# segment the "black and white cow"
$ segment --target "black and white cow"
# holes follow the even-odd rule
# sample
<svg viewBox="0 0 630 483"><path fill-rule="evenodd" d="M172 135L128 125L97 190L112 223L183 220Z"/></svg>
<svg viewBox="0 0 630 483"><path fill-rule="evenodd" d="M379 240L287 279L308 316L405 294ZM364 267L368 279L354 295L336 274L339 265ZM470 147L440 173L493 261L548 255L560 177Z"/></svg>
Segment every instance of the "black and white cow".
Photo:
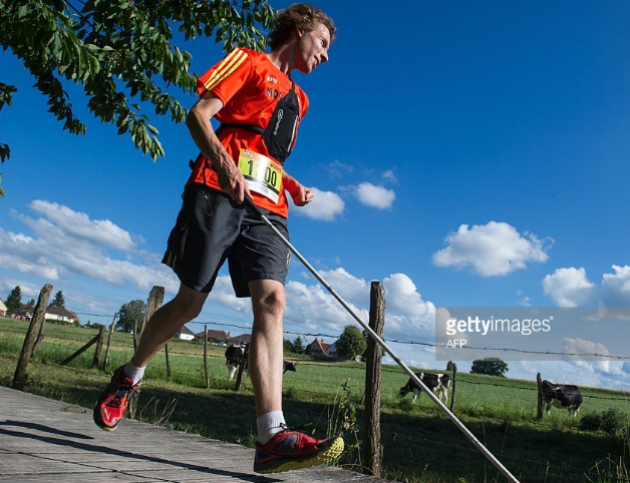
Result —
<svg viewBox="0 0 630 483"><path fill-rule="evenodd" d="M571 417L575 417L581 406L583 399L579 387L575 385L555 384L549 381L543 379L542 386L543 402L548 416L552 405L559 408L566 408L568 411Z"/></svg>
<svg viewBox="0 0 630 483"><path fill-rule="evenodd" d="M232 345L226 349L225 355L226 359L226 365L228 369L229 379L231 380L235 377L236 372L243 361L245 352L244 348L240 346ZM247 362L245 360L245 365Z"/></svg>
<svg viewBox="0 0 630 483"><path fill-rule="evenodd" d="M236 372L243 361L245 354L245 349L239 346L232 345L225 351L226 365L228 367L229 379L231 380L235 377ZM296 366L298 362L288 362L283 360L283 374L288 371L297 372ZM248 360L244 359L244 369L248 372Z"/></svg>
<svg viewBox="0 0 630 483"><path fill-rule="evenodd" d="M416 373L416 375L428 389L437 394L440 399L444 401L448 400L448 392L450 381L448 374ZM399 390L399 398L406 396L409 392L413 392L413 402L415 402L421 392L420 388L412 378L409 378L408 383Z"/></svg>

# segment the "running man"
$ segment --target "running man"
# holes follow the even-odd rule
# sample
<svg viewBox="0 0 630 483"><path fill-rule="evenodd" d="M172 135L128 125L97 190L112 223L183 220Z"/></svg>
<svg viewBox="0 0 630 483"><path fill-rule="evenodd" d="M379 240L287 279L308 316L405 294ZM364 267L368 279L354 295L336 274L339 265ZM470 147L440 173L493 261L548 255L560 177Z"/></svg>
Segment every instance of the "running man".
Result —
<svg viewBox="0 0 630 483"><path fill-rule="evenodd" d="M251 297L254 317L249 360L249 369L255 397L258 434L254 470L261 473L271 473L303 468L330 462L342 454L344 443L340 436L319 440L287 428L282 410L283 332L282 321L285 305L284 285L289 263L289 251L279 238L244 202L246 195L287 238L288 192L296 206L304 206L313 200L313 192L284 171L284 162L294 147L298 127L309 106L307 95L292 80L294 70L308 74L328 60L328 50L336 31L333 20L319 9L300 2L279 13L268 41L271 51L263 53L237 47L199 78L197 86L200 97L187 118L187 126L200 152L184 191L182 207L170 236L163 262L172 268L180 280L180 288L175 298L155 312L147 324L134 355L129 363L117 369L94 409L94 421L104 430L114 430L123 417L129 397L135 392L150 360L183 325L199 315L221 267L227 259L236 297ZM215 133L209 121L213 116L221 123Z"/></svg>

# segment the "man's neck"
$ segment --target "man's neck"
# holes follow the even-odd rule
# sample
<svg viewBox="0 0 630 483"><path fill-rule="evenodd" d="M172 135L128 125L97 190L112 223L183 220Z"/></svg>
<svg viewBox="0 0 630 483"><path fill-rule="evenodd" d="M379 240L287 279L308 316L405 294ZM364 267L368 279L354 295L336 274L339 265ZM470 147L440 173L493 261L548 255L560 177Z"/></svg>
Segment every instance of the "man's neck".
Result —
<svg viewBox="0 0 630 483"><path fill-rule="evenodd" d="M288 75L290 75L295 68L293 57L294 49L294 42L290 42L284 44L277 49L270 52L266 54L272 63L281 71Z"/></svg>

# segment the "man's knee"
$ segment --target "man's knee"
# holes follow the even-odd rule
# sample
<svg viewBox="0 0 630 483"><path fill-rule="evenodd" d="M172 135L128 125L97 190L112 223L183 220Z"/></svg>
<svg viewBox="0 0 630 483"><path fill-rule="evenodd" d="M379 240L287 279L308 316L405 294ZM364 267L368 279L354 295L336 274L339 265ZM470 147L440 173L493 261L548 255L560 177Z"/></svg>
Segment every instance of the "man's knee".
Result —
<svg viewBox="0 0 630 483"><path fill-rule="evenodd" d="M181 307L181 311L180 311L182 319L186 320L187 322L192 320L198 317L202 310L202 306L192 305L186 305Z"/></svg>
<svg viewBox="0 0 630 483"><path fill-rule="evenodd" d="M283 313L286 303L286 296L284 290L274 290L266 294L262 301L265 309L270 312L275 313Z"/></svg>
<svg viewBox="0 0 630 483"><path fill-rule="evenodd" d="M171 311L177 314L179 319L185 322L192 320L199 315L203 307L208 294L194 291L183 286L182 286L174 299L169 303Z"/></svg>
<svg viewBox="0 0 630 483"><path fill-rule="evenodd" d="M274 314L283 313L286 303L286 296L284 287L280 282L273 283L269 283L269 281L264 281L266 282L252 288L252 301L255 306L255 309Z"/></svg>

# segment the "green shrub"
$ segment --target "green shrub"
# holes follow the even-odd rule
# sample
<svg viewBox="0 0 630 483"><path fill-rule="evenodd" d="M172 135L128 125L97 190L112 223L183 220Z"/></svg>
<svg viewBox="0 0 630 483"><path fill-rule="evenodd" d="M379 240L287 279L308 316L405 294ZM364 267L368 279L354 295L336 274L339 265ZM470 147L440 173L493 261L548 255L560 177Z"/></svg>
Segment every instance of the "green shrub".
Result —
<svg viewBox="0 0 630 483"><path fill-rule="evenodd" d="M601 429L608 434L614 436L623 436L628 427L628 415L615 408L611 408L602 413L602 418Z"/></svg>
<svg viewBox="0 0 630 483"><path fill-rule="evenodd" d="M583 416L580 421L579 429L585 431L597 431L601 430L602 424L602 417L600 413L594 413L588 414Z"/></svg>
<svg viewBox="0 0 630 483"><path fill-rule="evenodd" d="M628 433L628 414L623 412L616 408L610 408L603 412L585 415L580 422L579 429L587 431L602 431L612 436L622 437Z"/></svg>
<svg viewBox="0 0 630 483"><path fill-rule="evenodd" d="M410 398L402 398L398 403L398 405L399 409L405 412L410 412L412 411L414 407L413 400Z"/></svg>

